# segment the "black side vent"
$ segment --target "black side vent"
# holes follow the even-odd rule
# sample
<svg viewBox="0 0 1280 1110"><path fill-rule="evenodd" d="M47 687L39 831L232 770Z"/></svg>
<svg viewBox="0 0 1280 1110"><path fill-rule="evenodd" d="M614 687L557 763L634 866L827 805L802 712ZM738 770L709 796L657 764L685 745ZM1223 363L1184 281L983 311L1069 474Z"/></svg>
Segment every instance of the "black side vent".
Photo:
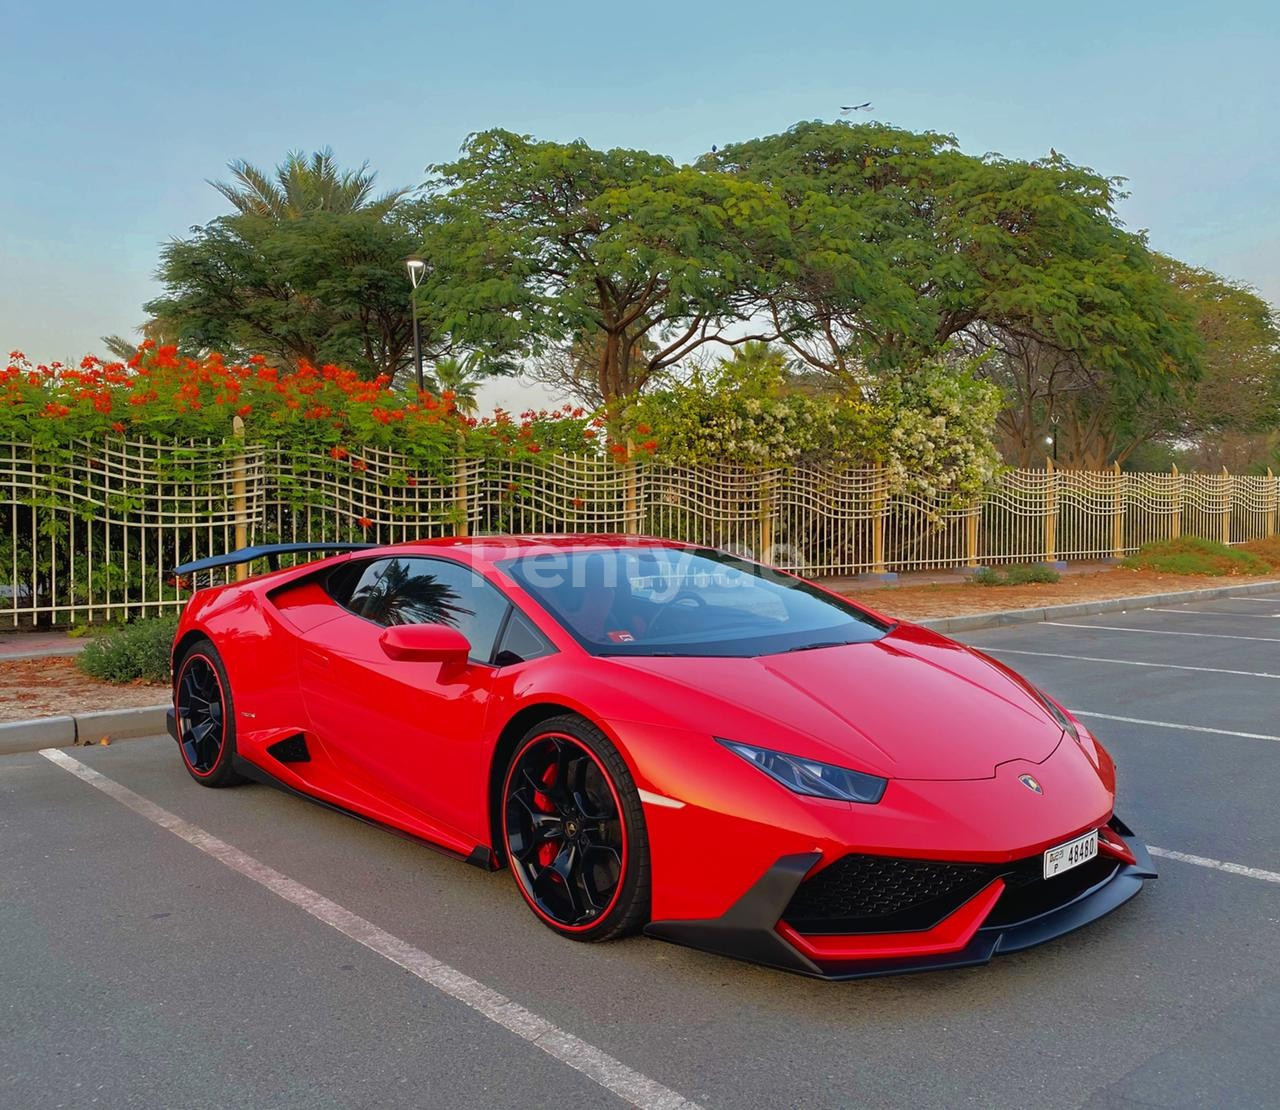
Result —
<svg viewBox="0 0 1280 1110"><path fill-rule="evenodd" d="M267 752L276 760L282 763L302 763L310 761L310 756L305 737L301 732L267 747Z"/></svg>

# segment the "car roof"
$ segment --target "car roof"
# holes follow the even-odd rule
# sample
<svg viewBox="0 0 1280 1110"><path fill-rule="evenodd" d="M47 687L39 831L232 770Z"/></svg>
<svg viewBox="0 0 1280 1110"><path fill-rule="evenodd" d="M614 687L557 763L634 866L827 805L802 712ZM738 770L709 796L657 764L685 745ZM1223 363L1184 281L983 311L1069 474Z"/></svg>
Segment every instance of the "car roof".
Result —
<svg viewBox="0 0 1280 1110"><path fill-rule="evenodd" d="M365 556L372 554L419 552L423 554L443 554L447 552L470 563L491 565L504 560L532 555L581 551L648 548L686 549L694 545L655 537L620 533L504 534L461 537L443 537L408 541L363 552Z"/></svg>

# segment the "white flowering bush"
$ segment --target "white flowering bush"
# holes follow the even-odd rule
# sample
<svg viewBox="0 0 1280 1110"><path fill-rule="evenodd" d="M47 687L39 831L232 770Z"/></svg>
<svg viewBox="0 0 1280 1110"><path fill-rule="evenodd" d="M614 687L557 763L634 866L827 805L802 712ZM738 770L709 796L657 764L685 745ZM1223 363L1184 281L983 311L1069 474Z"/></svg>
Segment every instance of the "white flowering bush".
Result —
<svg viewBox="0 0 1280 1110"><path fill-rule="evenodd" d="M1001 464L991 436L1002 401L999 388L976 377L970 364L932 361L876 382L867 398L803 392L788 384L781 356L773 352L767 357L726 361L714 371L645 395L631 412L638 434L650 438L655 460L678 464L718 464L764 467L825 463L848 468L883 464L893 492L919 496L940 508L969 503L991 482Z"/></svg>

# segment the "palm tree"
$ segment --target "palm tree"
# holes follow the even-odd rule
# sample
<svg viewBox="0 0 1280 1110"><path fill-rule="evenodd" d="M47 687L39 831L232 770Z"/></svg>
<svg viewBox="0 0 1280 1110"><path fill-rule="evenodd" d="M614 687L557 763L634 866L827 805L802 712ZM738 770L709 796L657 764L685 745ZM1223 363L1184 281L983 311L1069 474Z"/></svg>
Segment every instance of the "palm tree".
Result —
<svg viewBox="0 0 1280 1110"><path fill-rule="evenodd" d="M326 147L307 158L302 151L289 152L284 163L276 167L274 177L244 160L235 160L229 164L234 180L230 182L210 182L241 214L262 216L277 220L295 219L311 212L350 213L356 211L385 214L406 194L407 189L397 190L372 198L376 173L369 171L367 162L352 171L340 172L331 149Z"/></svg>
<svg viewBox="0 0 1280 1110"><path fill-rule="evenodd" d="M477 390L481 379L484 375L484 362L478 352L473 352L462 359L447 357L437 360L431 369L427 386L433 392L439 394L447 391L453 394L455 404L460 411L467 414L474 413L478 407Z"/></svg>

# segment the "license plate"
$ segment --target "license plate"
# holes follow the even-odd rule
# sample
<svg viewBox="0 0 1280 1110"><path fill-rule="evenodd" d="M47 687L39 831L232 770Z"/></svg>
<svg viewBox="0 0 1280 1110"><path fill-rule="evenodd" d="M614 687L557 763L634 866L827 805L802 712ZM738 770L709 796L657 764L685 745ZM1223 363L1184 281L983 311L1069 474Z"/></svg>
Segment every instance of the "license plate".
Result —
<svg viewBox="0 0 1280 1110"><path fill-rule="evenodd" d="M1045 851L1043 859L1043 873L1046 880L1095 858L1098 851L1098 832L1094 830L1087 834L1064 844L1056 846Z"/></svg>

